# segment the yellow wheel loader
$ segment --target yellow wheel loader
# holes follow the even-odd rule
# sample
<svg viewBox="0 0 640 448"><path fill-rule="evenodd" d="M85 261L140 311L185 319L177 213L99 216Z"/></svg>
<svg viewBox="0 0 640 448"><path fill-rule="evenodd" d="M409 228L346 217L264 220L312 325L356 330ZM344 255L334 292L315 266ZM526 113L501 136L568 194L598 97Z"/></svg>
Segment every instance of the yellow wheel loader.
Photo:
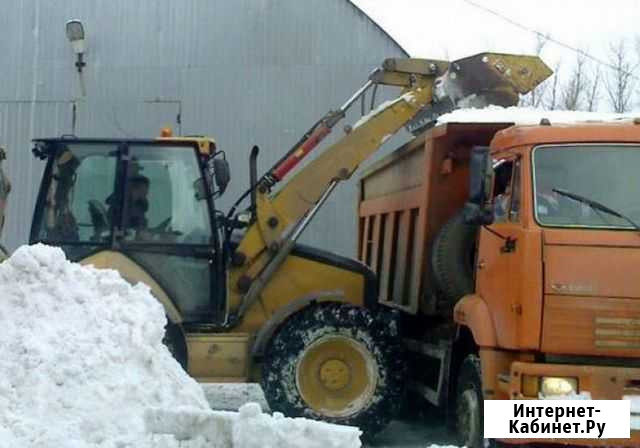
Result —
<svg viewBox="0 0 640 448"><path fill-rule="evenodd" d="M117 270L130 282L145 282L167 311L166 343L176 358L198 381L261 382L271 410L357 426L371 435L384 426L401 403L404 367L395 314L377 305L377 282L372 272L359 262L295 243L340 181L347 179L388 137L413 120L427 120L463 101L511 104L549 75L547 67L537 58L486 53L453 62L418 59L388 59L340 109L325 114L265 175L257 176L257 147L251 151L249 188L226 213L216 208L216 199L223 194L230 179L228 164L212 139L167 137L152 140L59 138L35 140L34 154L46 162L29 241L61 246L71 260ZM382 104L351 126L345 126L345 135L304 167L297 166L331 131L353 105L385 84L403 89L397 99Z"/></svg>

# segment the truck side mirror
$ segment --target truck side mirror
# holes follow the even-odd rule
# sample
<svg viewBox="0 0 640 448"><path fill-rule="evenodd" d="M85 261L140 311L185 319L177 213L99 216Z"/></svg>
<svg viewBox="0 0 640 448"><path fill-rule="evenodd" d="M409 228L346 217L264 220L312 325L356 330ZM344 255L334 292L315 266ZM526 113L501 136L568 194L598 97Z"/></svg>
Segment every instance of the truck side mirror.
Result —
<svg viewBox="0 0 640 448"><path fill-rule="evenodd" d="M464 214L465 220L468 224L485 225L493 223L493 209L487 206L491 189L492 171L492 166L489 147L483 146L474 146L471 151L471 155L469 165L470 176L469 191L469 198L464 208Z"/></svg>
<svg viewBox="0 0 640 448"><path fill-rule="evenodd" d="M226 189L230 181L230 168L229 164L227 160L223 158L214 158L213 161L214 180L216 185L219 190L218 194L222 194Z"/></svg>

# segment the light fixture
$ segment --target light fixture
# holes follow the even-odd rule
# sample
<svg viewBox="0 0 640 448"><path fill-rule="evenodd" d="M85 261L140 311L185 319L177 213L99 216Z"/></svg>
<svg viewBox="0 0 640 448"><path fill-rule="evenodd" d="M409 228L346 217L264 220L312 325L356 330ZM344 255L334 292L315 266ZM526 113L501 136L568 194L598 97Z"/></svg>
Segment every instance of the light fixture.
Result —
<svg viewBox="0 0 640 448"><path fill-rule="evenodd" d="M79 54L83 54L85 51L85 36L83 24L78 20L71 20L66 23L66 33L67 37L71 43L74 53Z"/></svg>
<svg viewBox="0 0 640 448"><path fill-rule="evenodd" d="M83 59L83 56L86 49L86 44L84 27L81 21L77 20L69 20L66 24L66 34L71 44L73 50L77 57L75 65L79 73L81 73L86 64Z"/></svg>

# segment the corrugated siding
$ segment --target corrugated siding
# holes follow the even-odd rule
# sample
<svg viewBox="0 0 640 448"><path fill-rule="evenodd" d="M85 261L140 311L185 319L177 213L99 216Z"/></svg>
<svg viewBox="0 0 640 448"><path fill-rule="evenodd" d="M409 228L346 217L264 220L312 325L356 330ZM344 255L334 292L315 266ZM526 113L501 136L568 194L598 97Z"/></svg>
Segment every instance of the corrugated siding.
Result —
<svg viewBox="0 0 640 448"><path fill-rule="evenodd" d="M266 169L282 155L308 127L330 108L338 107L385 57L404 56L403 51L368 18L346 0L115 0L95 2L76 0L57 2L42 0L0 0L1 59L0 88L0 139L8 148L7 170L14 184L4 241L11 250L26 241L42 165L31 156L29 139L71 133L71 100L79 96L78 78L74 67L75 57L65 36L64 23L74 17L84 22L88 40L85 74L87 97L78 104L76 135L89 137L154 136L162 126L171 125L177 130L176 115L182 112L182 134L212 134L229 158L233 171L232 184L218 205L224 209L248 186L248 153L254 143L261 147L260 169ZM303 237L302 241L352 256L356 248L355 184L353 180L339 188ZM402 136L387 142L387 148L395 147ZM353 114L348 120L355 121L359 115Z"/></svg>

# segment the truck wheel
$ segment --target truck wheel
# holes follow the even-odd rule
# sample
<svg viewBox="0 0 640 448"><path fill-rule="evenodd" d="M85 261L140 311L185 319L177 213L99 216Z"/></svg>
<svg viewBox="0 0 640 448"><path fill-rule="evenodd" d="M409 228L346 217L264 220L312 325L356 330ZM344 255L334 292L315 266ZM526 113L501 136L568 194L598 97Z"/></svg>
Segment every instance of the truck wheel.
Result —
<svg viewBox="0 0 640 448"><path fill-rule="evenodd" d="M455 424L456 432L460 446L466 446L470 448L483 448L483 399L481 377L481 369L479 356L474 355L468 355L461 365L459 372L456 388L455 405Z"/></svg>
<svg viewBox="0 0 640 448"><path fill-rule="evenodd" d="M182 367L186 371L188 371L188 351L185 337L181 327L178 325L173 323L167 319L167 324L165 327L165 334L162 341L169 351Z"/></svg>
<svg viewBox="0 0 640 448"><path fill-rule="evenodd" d="M451 309L460 298L474 291L474 264L477 230L477 226L467 224L464 220L463 212L458 212L440 229L433 242L431 257L433 275L437 288L444 296L446 303L445 309Z"/></svg>
<svg viewBox="0 0 640 448"><path fill-rule="evenodd" d="M402 394L403 364L395 322L392 317L376 317L366 309L342 304L323 304L309 307L291 317L271 340L267 348L263 366L262 385L271 409L292 416L301 416L341 424L359 426L367 438L381 430L399 410Z"/></svg>

